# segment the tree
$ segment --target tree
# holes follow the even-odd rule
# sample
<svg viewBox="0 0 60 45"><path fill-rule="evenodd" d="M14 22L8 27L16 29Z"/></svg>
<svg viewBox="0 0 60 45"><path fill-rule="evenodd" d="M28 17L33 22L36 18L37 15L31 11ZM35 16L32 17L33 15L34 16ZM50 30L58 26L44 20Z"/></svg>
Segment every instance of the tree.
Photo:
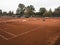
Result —
<svg viewBox="0 0 60 45"><path fill-rule="evenodd" d="M52 10L50 8L48 12L47 10L43 15L46 17L51 17L52 15Z"/></svg>
<svg viewBox="0 0 60 45"><path fill-rule="evenodd" d="M40 12L36 12L35 15L35 17L40 17L40 15L41 17Z"/></svg>
<svg viewBox="0 0 60 45"><path fill-rule="evenodd" d="M13 14L13 11L9 11L8 14L10 16L14 15Z"/></svg>
<svg viewBox="0 0 60 45"><path fill-rule="evenodd" d="M48 12L46 11L43 15L44 17L48 17Z"/></svg>
<svg viewBox="0 0 60 45"><path fill-rule="evenodd" d="M2 15L5 16L7 15L7 12L3 11Z"/></svg>
<svg viewBox="0 0 60 45"><path fill-rule="evenodd" d="M30 8L34 13L35 9L33 5L30 5Z"/></svg>
<svg viewBox="0 0 60 45"><path fill-rule="evenodd" d="M25 5L23 4L19 4L17 10L16 9L16 14L20 15L18 16L23 16L24 12Z"/></svg>
<svg viewBox="0 0 60 45"><path fill-rule="evenodd" d="M41 16L43 16L43 14L47 11L46 8L40 8L39 11Z"/></svg>
<svg viewBox="0 0 60 45"><path fill-rule="evenodd" d="M24 12L25 16L25 17L29 17L33 16L35 9L33 5L28 6L26 7Z"/></svg>
<svg viewBox="0 0 60 45"><path fill-rule="evenodd" d="M60 17L60 6L56 8L54 12L53 11L54 16L59 17Z"/></svg>
<svg viewBox="0 0 60 45"><path fill-rule="evenodd" d="M0 8L0 17L2 14L2 10Z"/></svg>
<svg viewBox="0 0 60 45"><path fill-rule="evenodd" d="M48 14L49 17L53 16L52 15L52 11L53 10L49 9Z"/></svg>
<svg viewBox="0 0 60 45"><path fill-rule="evenodd" d="M24 9L25 5L23 4L19 4L18 6L22 11Z"/></svg>
<svg viewBox="0 0 60 45"><path fill-rule="evenodd" d="M17 8L16 13L18 15L20 15L20 12L19 8Z"/></svg>

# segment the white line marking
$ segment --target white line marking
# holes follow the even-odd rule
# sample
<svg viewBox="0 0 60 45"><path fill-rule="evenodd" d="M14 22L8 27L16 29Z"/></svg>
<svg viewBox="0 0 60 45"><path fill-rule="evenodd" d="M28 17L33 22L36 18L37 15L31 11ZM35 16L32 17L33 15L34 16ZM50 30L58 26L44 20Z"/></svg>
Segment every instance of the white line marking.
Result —
<svg viewBox="0 0 60 45"><path fill-rule="evenodd" d="M9 39L2 35L0 35L0 37L1 37L6 40L10 40Z"/></svg>
<svg viewBox="0 0 60 45"><path fill-rule="evenodd" d="M13 37L17 36L15 34L2 30L0 30L8 34L13 36ZM0 37L1 37L6 40L9 40L9 38L4 37L6 36L0 35Z"/></svg>
<svg viewBox="0 0 60 45"><path fill-rule="evenodd" d="M17 35L11 38L9 38L9 40L15 38L23 35L29 33L33 31L36 31L37 29L38 28L33 28L31 31L27 31ZM37 27L39 28L41 27Z"/></svg>
<svg viewBox="0 0 60 45"><path fill-rule="evenodd" d="M17 36L15 34L5 31L1 29L0 30L10 35Z"/></svg>

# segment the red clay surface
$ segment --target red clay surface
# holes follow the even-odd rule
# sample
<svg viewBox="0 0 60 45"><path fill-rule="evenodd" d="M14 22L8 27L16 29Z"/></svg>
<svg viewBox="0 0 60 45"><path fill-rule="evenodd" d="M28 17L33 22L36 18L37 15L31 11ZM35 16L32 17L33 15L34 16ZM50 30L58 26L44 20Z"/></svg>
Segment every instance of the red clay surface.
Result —
<svg viewBox="0 0 60 45"><path fill-rule="evenodd" d="M60 39L60 18L48 18L44 20L46 21L43 21L43 18L17 18L13 19L1 18L0 21L0 45L53 45L56 41L59 37ZM59 45L60 45L60 44L59 43Z"/></svg>

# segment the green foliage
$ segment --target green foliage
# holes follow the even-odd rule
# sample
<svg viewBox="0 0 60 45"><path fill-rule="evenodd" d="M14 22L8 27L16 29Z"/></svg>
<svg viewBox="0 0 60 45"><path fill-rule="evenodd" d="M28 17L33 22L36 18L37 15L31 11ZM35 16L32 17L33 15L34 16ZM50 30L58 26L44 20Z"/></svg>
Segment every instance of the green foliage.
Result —
<svg viewBox="0 0 60 45"><path fill-rule="evenodd" d="M18 16L20 14L20 10L21 9L17 8L16 13Z"/></svg>
<svg viewBox="0 0 60 45"><path fill-rule="evenodd" d="M25 17L29 17L33 16L35 9L33 5L28 6L26 7L24 12L25 16Z"/></svg>
<svg viewBox="0 0 60 45"><path fill-rule="evenodd" d="M43 15L45 17L51 17L52 15L52 10L50 8L50 10L45 12Z"/></svg>
<svg viewBox="0 0 60 45"><path fill-rule="evenodd" d="M10 16L14 15L13 14L13 11L9 11L8 14Z"/></svg>
<svg viewBox="0 0 60 45"><path fill-rule="evenodd" d="M51 17L52 16L52 12L51 8L48 12L48 16Z"/></svg>
<svg viewBox="0 0 60 45"><path fill-rule="evenodd" d="M16 11L16 15L14 16L21 17L60 17L60 6L55 9L53 13L51 9L49 11L45 10L47 9L43 7L39 9L39 12L35 12L35 9L33 5L28 5L30 6L25 7L25 5L20 3L18 6L18 7ZM0 17L2 15L4 15L2 16L7 15L7 12L2 11L4 12L2 12L1 8L0 11ZM11 11L8 12L9 17L10 16L13 16L14 13Z"/></svg>
<svg viewBox="0 0 60 45"><path fill-rule="evenodd" d="M43 14L47 11L46 8L40 8L39 11L41 16L43 16Z"/></svg>
<svg viewBox="0 0 60 45"><path fill-rule="evenodd" d="M17 9L16 12L17 15L23 16L24 12L25 5L23 4L19 4Z"/></svg>
<svg viewBox="0 0 60 45"><path fill-rule="evenodd" d="M19 8L22 10L24 9L25 5L23 4L19 4L18 7Z"/></svg>
<svg viewBox="0 0 60 45"><path fill-rule="evenodd" d="M7 15L7 12L3 12L3 15Z"/></svg>
<svg viewBox="0 0 60 45"><path fill-rule="evenodd" d="M60 6L56 8L54 12L53 11L54 16L59 17L60 17Z"/></svg>
<svg viewBox="0 0 60 45"><path fill-rule="evenodd" d="M2 10L0 10L0 17L2 14Z"/></svg>

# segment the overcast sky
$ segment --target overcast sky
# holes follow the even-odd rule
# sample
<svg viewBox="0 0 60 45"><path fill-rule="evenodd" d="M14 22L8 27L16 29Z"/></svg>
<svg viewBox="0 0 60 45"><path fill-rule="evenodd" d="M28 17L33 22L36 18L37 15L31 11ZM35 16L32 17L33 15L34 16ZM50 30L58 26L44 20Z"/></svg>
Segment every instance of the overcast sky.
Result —
<svg viewBox="0 0 60 45"><path fill-rule="evenodd" d="M15 12L17 8L19 3L22 3L26 5L26 6L30 5L34 5L34 6L36 10L37 11L38 11L40 7L45 7L47 10L51 8L53 11L56 7L60 6L60 0L0 0L0 9L4 10L2 11L7 11L8 12L10 10Z"/></svg>

